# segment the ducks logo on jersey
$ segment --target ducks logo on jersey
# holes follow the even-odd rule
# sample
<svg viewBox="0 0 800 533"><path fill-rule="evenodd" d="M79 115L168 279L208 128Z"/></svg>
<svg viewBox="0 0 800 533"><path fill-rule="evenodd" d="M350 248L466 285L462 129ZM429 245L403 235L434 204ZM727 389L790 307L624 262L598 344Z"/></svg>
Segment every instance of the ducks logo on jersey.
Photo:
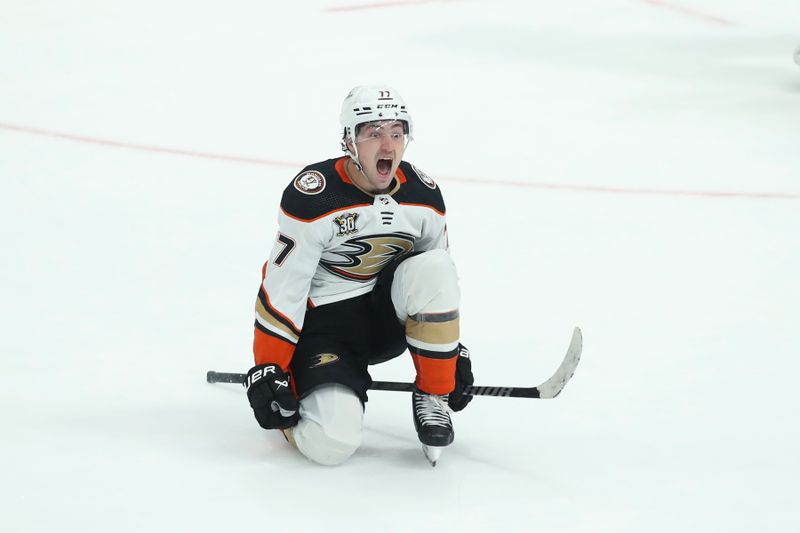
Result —
<svg viewBox="0 0 800 533"><path fill-rule="evenodd" d="M330 353L323 353L315 356L315 363L307 368L314 368L331 364L338 362L340 358L338 355Z"/></svg>
<svg viewBox="0 0 800 533"><path fill-rule="evenodd" d="M342 244L348 251L342 251L330 252L324 255L319 265L332 274L345 279L355 281L368 281L376 277L385 266L397 255L409 252L413 249L414 241L412 235L398 232L351 239ZM328 259L330 255L337 255L342 259Z"/></svg>

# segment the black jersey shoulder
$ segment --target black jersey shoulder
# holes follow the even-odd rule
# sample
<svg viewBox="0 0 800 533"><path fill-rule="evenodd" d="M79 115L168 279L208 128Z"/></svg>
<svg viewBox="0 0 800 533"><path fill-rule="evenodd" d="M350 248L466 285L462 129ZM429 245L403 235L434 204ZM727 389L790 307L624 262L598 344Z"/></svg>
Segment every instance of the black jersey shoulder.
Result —
<svg viewBox="0 0 800 533"><path fill-rule="evenodd" d="M306 166L292 181L284 190L281 202L281 209L290 216L303 220L313 220L331 212L357 205L371 204L373 200L363 192L343 181L337 170L336 165L341 158L334 158Z"/></svg>
<svg viewBox="0 0 800 533"><path fill-rule="evenodd" d="M406 177L406 181L393 196L398 203L405 203L423 205L430 207L443 214L445 213L445 204L439 187L437 183L423 172L413 165L403 160L398 167Z"/></svg>

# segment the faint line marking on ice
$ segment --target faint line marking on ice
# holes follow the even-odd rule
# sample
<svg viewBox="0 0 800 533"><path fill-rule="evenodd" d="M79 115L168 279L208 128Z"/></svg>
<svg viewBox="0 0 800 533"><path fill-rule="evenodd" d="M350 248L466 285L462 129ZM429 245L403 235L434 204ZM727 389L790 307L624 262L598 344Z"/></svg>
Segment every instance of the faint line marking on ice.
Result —
<svg viewBox="0 0 800 533"><path fill-rule="evenodd" d="M732 26L736 24L732 21L720 17L706 13L701 12L697 10L662 0L638 0L641 2L654 6L673 11L718 24L728 26Z"/></svg>
<svg viewBox="0 0 800 533"><path fill-rule="evenodd" d="M632 188L580 185L527 182L518 182L503 180L490 180L474 178L465 178L441 176L440 180L466 183L485 184L541 189L560 190L580 192L595 192L599 193L674 196L719 198L781 199L786 200L800 199L800 193L773 192L695 191L677 190Z"/></svg>
<svg viewBox="0 0 800 533"><path fill-rule="evenodd" d="M375 9L399 7L403 7L415 5L458 1L460 0L389 0L391 1L378 2L363 4L357 4L341 6L328 7L323 9L324 11L331 12L344 12L364 10Z"/></svg>
<svg viewBox="0 0 800 533"><path fill-rule="evenodd" d="M517 187L537 189L622 194L727 198L778 199L791 200L800 198L800 193L768 192L687 191L613 187L544 183L497 180L451 176L442 176L440 180L472 184ZM169 148L97 138L0 122L0 129L18 132L107 147L189 157L193 157L232 162L302 169L304 165L292 162L268 159L219 154L190 150Z"/></svg>
<svg viewBox="0 0 800 533"><path fill-rule="evenodd" d="M76 142L80 142L125 149L168 154L217 160L229 161L276 166L281 166L297 168L296 163L274 160L262 159L237 156L163 147L98 138L37 128L22 126L0 122L0 129L4 129L14 131L63 139Z"/></svg>

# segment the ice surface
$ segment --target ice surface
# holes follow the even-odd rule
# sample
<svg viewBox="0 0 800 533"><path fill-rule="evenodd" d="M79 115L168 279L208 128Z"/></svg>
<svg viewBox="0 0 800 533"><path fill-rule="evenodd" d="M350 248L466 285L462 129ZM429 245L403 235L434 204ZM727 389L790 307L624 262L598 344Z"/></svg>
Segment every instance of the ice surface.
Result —
<svg viewBox="0 0 800 533"><path fill-rule="evenodd" d="M0 201L3 385L0 389L0 500L4 532L307 531L787 532L800 530L796 501L800 445L798 327L800 320L800 70L791 57L799 44L797 0L626 0L386 2L344 2L168 1L57 2L5 2L0 19ZM363 446L347 464L334 468L316 467L287 446L281 434L258 429L239 386L204 383L205 370L244 371L251 362L252 312L261 266L274 238L279 193L302 165L338 154L338 108L350 86L385 81L401 90L416 119L416 138L406 157L439 181L447 201L451 243L463 287L462 329L480 384L532 386L547 378L563 357L573 326L580 325L586 338L581 365L562 395L550 401L480 398L454 417L456 440L432 470L421 454L406 393L371 393ZM374 369L374 379L412 380L413 365L404 357ZM183 155L169 150L233 156L228 159Z"/></svg>

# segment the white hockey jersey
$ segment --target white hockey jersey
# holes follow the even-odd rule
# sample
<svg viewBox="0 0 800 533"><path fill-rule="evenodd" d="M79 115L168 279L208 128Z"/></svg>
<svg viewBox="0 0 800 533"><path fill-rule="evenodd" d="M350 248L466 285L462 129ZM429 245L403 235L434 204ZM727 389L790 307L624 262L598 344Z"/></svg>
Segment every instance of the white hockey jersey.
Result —
<svg viewBox="0 0 800 533"><path fill-rule="evenodd" d="M392 190L385 194L370 194L357 187L348 177L344 168L346 156L310 165L301 171L284 191L279 216L279 232L268 262L264 265L263 278L256 304L254 352L256 364L277 363L287 370L302 329L306 309L358 296L371 291L380 272L396 255L414 250L423 251L448 247L444 204L440 190L433 180L407 162L400 162Z"/></svg>

